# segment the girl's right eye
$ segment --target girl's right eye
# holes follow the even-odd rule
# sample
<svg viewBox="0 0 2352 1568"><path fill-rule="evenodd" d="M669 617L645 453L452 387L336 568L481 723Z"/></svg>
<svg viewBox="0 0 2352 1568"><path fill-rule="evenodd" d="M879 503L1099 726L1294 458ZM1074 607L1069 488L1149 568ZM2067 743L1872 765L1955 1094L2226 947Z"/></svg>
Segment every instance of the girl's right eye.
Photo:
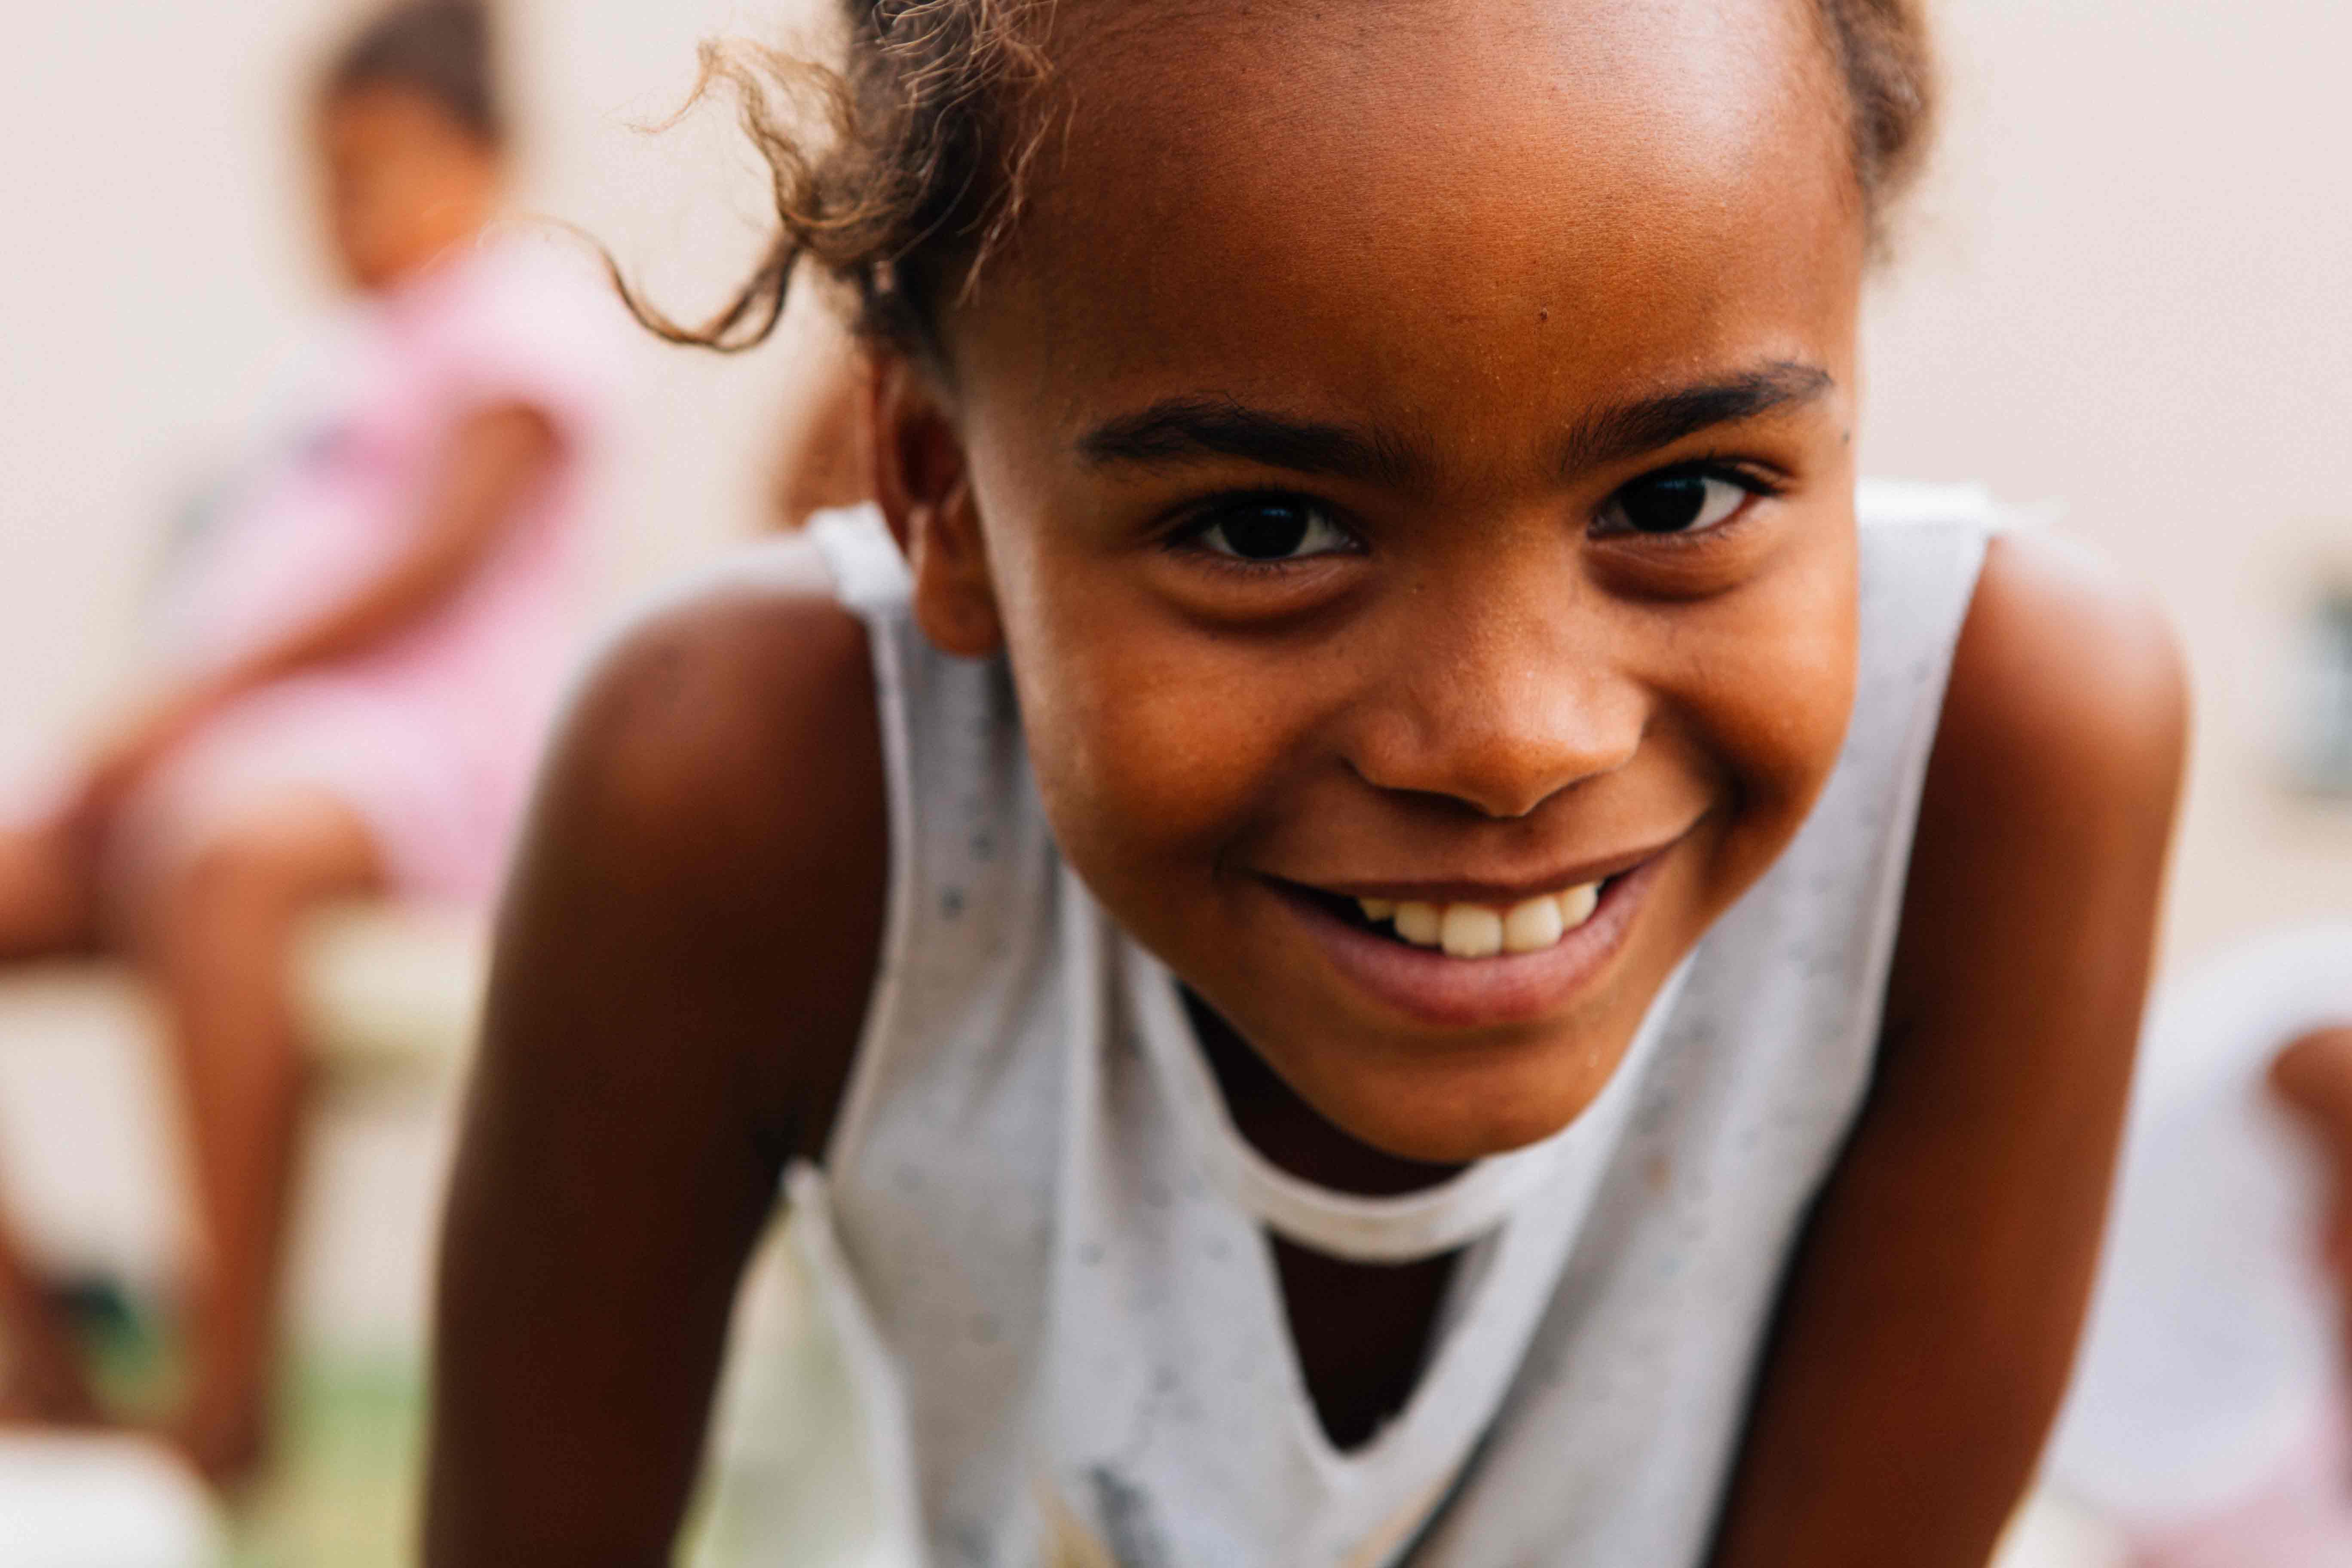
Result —
<svg viewBox="0 0 2352 1568"><path fill-rule="evenodd" d="M1700 463L1676 467L1642 477L1622 487L1607 500L1599 521L1605 532L1656 536L1702 533L1733 520L1757 495L1773 493L1770 487L1734 469Z"/></svg>
<svg viewBox="0 0 2352 1568"><path fill-rule="evenodd" d="M1318 504L1297 498L1271 496L1248 498L1222 504L1203 515L1196 515L1185 539L1217 556L1254 564L1275 564L1357 551L1357 542Z"/></svg>

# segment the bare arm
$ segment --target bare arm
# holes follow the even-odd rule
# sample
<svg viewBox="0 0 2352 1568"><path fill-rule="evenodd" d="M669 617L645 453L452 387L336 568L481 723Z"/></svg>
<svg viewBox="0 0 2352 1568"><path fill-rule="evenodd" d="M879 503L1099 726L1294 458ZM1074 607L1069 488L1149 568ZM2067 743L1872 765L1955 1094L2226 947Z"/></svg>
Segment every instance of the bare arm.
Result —
<svg viewBox="0 0 2352 1568"><path fill-rule="evenodd" d="M1816 1208L1789 1278L1714 1560L1717 1568L1981 1568L2029 1476L2066 1379L2096 1256L2144 994L2185 740L2183 681L2169 638L2154 614L2046 545L1997 540L1963 635L1922 802L1877 1076L1859 1127Z"/></svg>
<svg viewBox="0 0 2352 1568"><path fill-rule="evenodd" d="M880 941L887 836L878 733L862 628L828 598L761 591L701 604L652 624L612 659L559 742L504 911L483 1047L447 1213L438 1305L425 1561L438 1568L666 1564L697 1466L736 1280L790 1158L821 1152L853 1051Z"/></svg>

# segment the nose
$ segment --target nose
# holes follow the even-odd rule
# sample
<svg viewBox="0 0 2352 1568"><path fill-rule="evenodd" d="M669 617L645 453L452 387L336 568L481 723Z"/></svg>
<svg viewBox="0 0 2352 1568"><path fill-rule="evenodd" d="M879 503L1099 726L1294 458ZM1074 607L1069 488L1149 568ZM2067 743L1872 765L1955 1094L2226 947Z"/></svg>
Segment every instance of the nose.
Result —
<svg viewBox="0 0 2352 1568"><path fill-rule="evenodd" d="M1536 572L1501 584L1488 572L1471 593L1419 595L1412 626L1386 629L1371 698L1360 708L1348 758L1358 775L1379 788L1448 799L1494 820L1526 816L1561 791L1626 766L1640 746L1652 708L1649 692L1632 671L1610 612L1556 572Z"/></svg>

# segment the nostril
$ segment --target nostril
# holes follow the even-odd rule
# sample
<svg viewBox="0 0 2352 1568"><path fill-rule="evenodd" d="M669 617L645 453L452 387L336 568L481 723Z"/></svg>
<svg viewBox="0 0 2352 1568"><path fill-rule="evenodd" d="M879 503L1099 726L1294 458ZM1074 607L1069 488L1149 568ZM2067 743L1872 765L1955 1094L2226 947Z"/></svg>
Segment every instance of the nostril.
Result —
<svg viewBox="0 0 2352 1568"><path fill-rule="evenodd" d="M1458 762L1425 772L1410 785L1387 784L1358 769L1359 774L1387 793L1416 797L1449 818L1481 823L1519 822L1535 816L1549 803L1594 775L1592 771L1573 763L1566 767L1498 768Z"/></svg>
<svg viewBox="0 0 2352 1568"><path fill-rule="evenodd" d="M1421 797L1484 821L1515 821L1529 816L1563 792L1625 767L1638 751L1645 726L1638 704L1612 705L1617 711L1556 701L1537 713L1451 712L1439 721L1429 720L1367 725L1360 743L1348 752L1349 766L1365 783L1385 793Z"/></svg>
<svg viewBox="0 0 2352 1568"><path fill-rule="evenodd" d="M1402 770L1391 770L1377 774L1358 763L1350 763L1351 771L1367 784L1383 794L1412 801L1431 814L1454 821L1468 820L1480 823L1518 821L1535 815L1559 790L1549 790L1527 802L1507 801L1504 789L1463 779L1445 783L1396 782L1407 776Z"/></svg>

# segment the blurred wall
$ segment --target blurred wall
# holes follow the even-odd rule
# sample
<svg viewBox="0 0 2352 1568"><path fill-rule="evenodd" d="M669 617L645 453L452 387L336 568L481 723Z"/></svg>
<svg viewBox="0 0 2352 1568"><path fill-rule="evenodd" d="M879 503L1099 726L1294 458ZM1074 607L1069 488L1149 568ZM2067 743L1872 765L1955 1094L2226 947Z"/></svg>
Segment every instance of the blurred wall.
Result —
<svg viewBox="0 0 2352 1568"><path fill-rule="evenodd" d="M2170 956L2190 961L2237 936L2293 921L2352 916L2352 805L2300 797L2285 785L2291 650L2300 620L2326 583L2352 581L2352 490L2339 468L2352 434L2352 204L2342 172L2352 121L2339 62L2352 47L2352 8L2325 0L1939 0L1951 102L1937 167L1901 234L1896 266L1872 310L1865 458L1876 471L1986 481L2005 500L2054 503L2060 530L2096 543L2152 587L2180 627L2195 668L2199 745L2168 925Z"/></svg>
<svg viewBox="0 0 2352 1568"><path fill-rule="evenodd" d="M2352 214L2338 169L2352 121L2336 64L2352 46L2352 9L2317 0L2154 5L2124 0L1942 0L1952 100L1942 154L1871 311L1867 458L1875 471L1986 481L2006 499L2063 506L2061 527L2104 547L2152 585L2180 625L2196 664L2202 732L2168 934L2176 956L2194 956L2250 928L2352 908L2352 813L2283 788L2281 714L2294 619L2323 574L2352 574L2352 500L2334 468L2352 404L2352 304L2342 285ZM0 374L0 771L62 731L118 673L137 575L169 500L230 447L323 288L310 241L298 132L308 63L351 14L349 0L91 0L17 9L0 82L0 192L6 192ZM694 40L714 31L774 32L780 6L691 0L520 0L511 29L527 110L523 205L584 221L682 306L711 298L756 243L759 188L721 115L654 140L629 129L674 107L691 78ZM612 501L608 582L637 583L751 525L763 478L763 423L792 371L787 350L725 363L644 344L635 427Z"/></svg>

